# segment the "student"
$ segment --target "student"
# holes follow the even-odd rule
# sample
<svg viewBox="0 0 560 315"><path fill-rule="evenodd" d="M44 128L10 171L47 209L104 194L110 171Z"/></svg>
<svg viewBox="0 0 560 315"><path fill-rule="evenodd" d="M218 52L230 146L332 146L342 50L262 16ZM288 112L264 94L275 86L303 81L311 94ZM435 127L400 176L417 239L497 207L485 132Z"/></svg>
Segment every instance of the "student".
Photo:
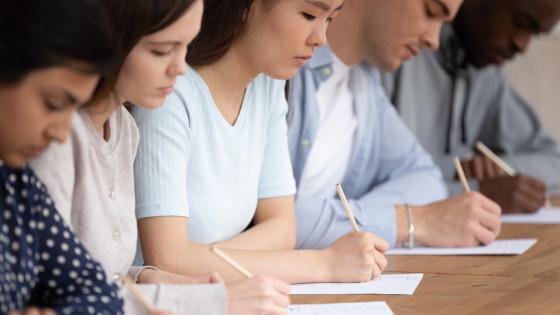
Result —
<svg viewBox="0 0 560 315"><path fill-rule="evenodd" d="M327 35L330 47L321 48L291 82L289 125L290 150L298 189L296 204L298 248L321 248L329 245L346 231L345 215L340 201L330 189L330 182L342 182L361 229L381 235L392 245L457 246L471 246L491 243L500 231L500 207L476 192L437 202L433 202L445 197L446 191L441 175L429 157L400 119L388 100L381 86L379 69L388 70L395 69L405 60L411 58L423 48L436 49L438 45L438 33L443 22L451 20L461 4L462 0L355 0L345 2L345 7L331 25Z"/></svg>
<svg viewBox="0 0 560 315"><path fill-rule="evenodd" d="M74 120L69 141L53 147L32 164L53 194L53 198L61 213L95 258L99 259L110 276L128 272L134 278L143 283L167 283L180 284L201 282L206 285L166 287L167 294L153 294L158 299L154 303L163 309L172 309L181 314L223 314L230 310L229 314L240 314L243 309L250 308L263 302L272 303L278 298L287 298L274 290L287 286L272 279L259 278L228 284L229 302L222 284L208 285L216 280L216 276L208 275L191 278L168 273L149 266L131 268L137 244L137 233L134 209L134 190L133 167L138 141L138 131L135 123L123 104L133 104L149 109L159 107L171 92L177 75L184 75L186 68L185 59L187 46L199 31L204 3L200 0L126 0L117 2L106 0L105 4L121 48L117 66L100 85L89 105L79 110Z"/></svg>
<svg viewBox="0 0 560 315"><path fill-rule="evenodd" d="M76 107L88 100L99 79L113 61L109 24L102 8L96 0L24 0L0 2L0 230L0 313L23 314L122 314L122 302L117 296L117 286L108 283L100 265L93 260L59 215L45 187L27 165L29 159L39 154L53 141L63 142L68 132L71 117Z"/></svg>
<svg viewBox="0 0 560 315"><path fill-rule="evenodd" d="M133 114L140 128L141 138L138 157L135 164L137 195L137 212L143 256L146 263L174 272L192 274L216 270L228 281L239 278L238 274L209 251L209 245L217 246L254 273L273 276L288 282L366 281L378 276L387 263L383 255L387 243L370 233L348 233L327 249L320 251L294 251L295 231L293 208L294 185L288 153L285 116L287 109L284 93L284 81L274 79L288 79L310 58L315 48L324 44L327 25L340 9L341 0L315 1L285 0L226 1L207 0L200 34L189 47L187 62L194 67L179 79L174 93L162 108L151 111L135 108ZM347 232L352 230L347 220Z"/></svg>
<svg viewBox="0 0 560 315"><path fill-rule="evenodd" d="M466 0L454 22L446 27L441 36L442 48L435 54L424 52L417 59L406 64L394 75L387 75L385 85L403 119L412 130L442 170L452 195L457 194L461 189L452 162L453 155L463 158L462 164L472 187L501 205L504 212L534 212L544 205L546 189L552 193L560 193L560 148L544 127L533 109L511 87L500 65L527 49L531 36L550 31L560 18L560 2L555 0L498 0L494 1ZM485 143L521 175L507 176L498 167L474 148L477 141ZM431 78L419 82L418 76Z"/></svg>

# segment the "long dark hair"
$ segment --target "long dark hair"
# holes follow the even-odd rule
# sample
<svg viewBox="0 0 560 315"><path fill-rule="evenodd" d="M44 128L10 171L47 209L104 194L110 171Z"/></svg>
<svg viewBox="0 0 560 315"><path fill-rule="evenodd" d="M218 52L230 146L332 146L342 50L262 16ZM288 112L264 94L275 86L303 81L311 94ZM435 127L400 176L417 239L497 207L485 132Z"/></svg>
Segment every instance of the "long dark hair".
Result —
<svg viewBox="0 0 560 315"><path fill-rule="evenodd" d="M243 33L247 27L248 18L252 5L258 1L262 1L268 7L274 0L205 0L205 5L200 32L196 38L190 43L187 55L187 63L193 66L201 66L211 64L222 58Z"/></svg>
<svg viewBox="0 0 560 315"><path fill-rule="evenodd" d="M172 24L184 14L196 0L101 0L105 7L111 21L116 43L115 44L118 57L117 64L108 76L102 79L95 92L92 100L89 105L95 104L109 96L113 92L120 72L128 55L140 40L145 36L159 31Z"/></svg>
<svg viewBox="0 0 560 315"><path fill-rule="evenodd" d="M20 0L16 1L0 1L0 84L15 84L32 71L53 66L65 66L74 67L78 70L102 75L107 73L112 68L114 61L110 24L106 15L98 0Z"/></svg>

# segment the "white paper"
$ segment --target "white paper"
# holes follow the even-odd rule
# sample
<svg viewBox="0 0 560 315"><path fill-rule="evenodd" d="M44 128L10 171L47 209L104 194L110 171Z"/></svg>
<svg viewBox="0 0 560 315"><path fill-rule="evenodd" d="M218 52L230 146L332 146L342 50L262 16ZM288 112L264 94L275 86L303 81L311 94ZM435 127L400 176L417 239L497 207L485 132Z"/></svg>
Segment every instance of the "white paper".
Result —
<svg viewBox="0 0 560 315"><path fill-rule="evenodd" d="M388 251L386 255L446 255L450 256L461 255L520 255L525 252L538 241L535 239L513 239L509 240L497 240L487 246L483 246L462 248L442 248L420 247L416 247L411 249L405 248L395 248Z"/></svg>
<svg viewBox="0 0 560 315"><path fill-rule="evenodd" d="M367 302L363 303L348 303L326 304L293 305L289 309L289 314L294 315L393 315L393 313L386 302Z"/></svg>
<svg viewBox="0 0 560 315"><path fill-rule="evenodd" d="M560 224L560 208L542 208L538 212L530 214L506 214L502 215L502 223L529 224Z"/></svg>
<svg viewBox="0 0 560 315"><path fill-rule="evenodd" d="M316 295L323 294L344 295L361 294L359 295L372 294L405 295L412 295L422 279L423 274L418 273L416 274L393 274L381 275L378 279L363 283L316 283L291 285L290 294L295 295Z"/></svg>

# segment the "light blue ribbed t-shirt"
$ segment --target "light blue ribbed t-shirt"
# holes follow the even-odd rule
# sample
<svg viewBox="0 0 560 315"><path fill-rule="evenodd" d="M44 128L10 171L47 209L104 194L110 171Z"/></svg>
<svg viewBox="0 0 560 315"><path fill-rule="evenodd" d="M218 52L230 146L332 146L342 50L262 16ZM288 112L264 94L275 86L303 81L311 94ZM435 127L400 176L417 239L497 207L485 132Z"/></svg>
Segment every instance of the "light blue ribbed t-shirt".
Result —
<svg viewBox="0 0 560 315"><path fill-rule="evenodd" d="M275 80L265 75L260 75L247 87L239 116L234 125L229 124L215 104L208 88L201 76L189 67L187 74L179 77L173 94L168 97L164 105L157 109L149 110L136 107L132 112L140 131L140 143L135 164L136 213L138 219L147 217L176 216L188 217L189 238L196 242L211 243L228 239L242 232L249 224L254 216L258 199L295 195L295 185L288 152L286 119L287 105L284 94L284 81Z"/></svg>

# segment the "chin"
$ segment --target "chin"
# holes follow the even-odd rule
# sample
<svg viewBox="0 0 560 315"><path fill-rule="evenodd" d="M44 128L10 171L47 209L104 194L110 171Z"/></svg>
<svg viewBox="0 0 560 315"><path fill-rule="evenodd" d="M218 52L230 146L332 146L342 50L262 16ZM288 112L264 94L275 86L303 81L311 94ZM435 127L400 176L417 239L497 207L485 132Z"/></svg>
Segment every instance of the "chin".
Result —
<svg viewBox="0 0 560 315"><path fill-rule="evenodd" d="M166 97L153 97L155 98L147 99L143 100L139 102L133 103L136 106L141 107L147 109L153 109L157 108L161 106L165 103Z"/></svg>
<svg viewBox="0 0 560 315"><path fill-rule="evenodd" d="M27 164L28 160L26 157L17 155L13 155L11 156L3 157L4 164L11 168L19 169L24 168Z"/></svg>
<svg viewBox="0 0 560 315"><path fill-rule="evenodd" d="M280 80L288 80L295 76L297 72L299 69L299 67L282 67L284 68L276 69L271 69L271 71L269 71L265 72L265 74L275 79Z"/></svg>

